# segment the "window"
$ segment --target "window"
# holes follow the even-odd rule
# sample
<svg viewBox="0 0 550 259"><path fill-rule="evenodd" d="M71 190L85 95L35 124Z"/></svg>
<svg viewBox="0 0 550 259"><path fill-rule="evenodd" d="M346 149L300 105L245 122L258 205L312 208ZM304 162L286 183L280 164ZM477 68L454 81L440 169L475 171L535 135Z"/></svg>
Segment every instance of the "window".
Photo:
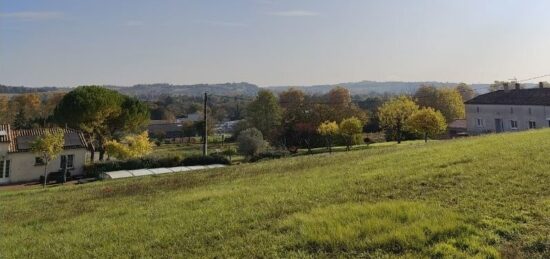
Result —
<svg viewBox="0 0 550 259"><path fill-rule="evenodd" d="M477 107L476 108L477 113L480 113L480 109L481 108Z"/></svg>
<svg viewBox="0 0 550 259"><path fill-rule="evenodd" d="M514 120L511 120L511 129L517 129L518 127L518 122Z"/></svg>
<svg viewBox="0 0 550 259"><path fill-rule="evenodd" d="M483 127L483 119L479 119L478 117L477 122L477 126L479 127Z"/></svg>
<svg viewBox="0 0 550 259"><path fill-rule="evenodd" d="M529 129L536 129L536 122L534 121L529 121Z"/></svg>
<svg viewBox="0 0 550 259"><path fill-rule="evenodd" d="M73 168L74 166L74 155L68 155L68 163L67 161L68 168Z"/></svg>
<svg viewBox="0 0 550 259"><path fill-rule="evenodd" d="M5 165L4 173L4 177L7 178L10 176L10 160L6 160Z"/></svg>
<svg viewBox="0 0 550 259"><path fill-rule="evenodd" d="M44 158L39 157L35 157L35 166L40 166L45 165L45 163L43 159Z"/></svg>
<svg viewBox="0 0 550 259"><path fill-rule="evenodd" d="M10 160L0 160L0 178L8 178L10 174Z"/></svg>
<svg viewBox="0 0 550 259"><path fill-rule="evenodd" d="M510 109L510 113L513 114L514 113L514 109L512 106Z"/></svg>
<svg viewBox="0 0 550 259"><path fill-rule="evenodd" d="M529 115L532 115L532 109L530 108L528 108L528 111Z"/></svg>
<svg viewBox="0 0 550 259"><path fill-rule="evenodd" d="M65 165L67 165L67 168L73 168L74 166L74 155L67 155L69 156L62 155L60 161L60 166L61 168L65 168Z"/></svg>

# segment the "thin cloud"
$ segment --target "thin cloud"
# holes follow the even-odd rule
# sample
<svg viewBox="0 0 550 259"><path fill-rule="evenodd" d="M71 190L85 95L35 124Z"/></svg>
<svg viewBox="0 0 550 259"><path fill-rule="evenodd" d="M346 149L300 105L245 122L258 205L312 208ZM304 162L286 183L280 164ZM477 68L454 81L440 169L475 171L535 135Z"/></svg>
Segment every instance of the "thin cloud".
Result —
<svg viewBox="0 0 550 259"><path fill-rule="evenodd" d="M287 11L273 12L268 14L275 16L292 17L299 17L316 16L320 15L319 13L311 11L299 10L289 10Z"/></svg>
<svg viewBox="0 0 550 259"><path fill-rule="evenodd" d="M60 12L49 12L28 11L24 12L1 13L0 14L0 18L9 19L20 21L35 21L56 20L62 19L64 18L64 14Z"/></svg>
<svg viewBox="0 0 550 259"><path fill-rule="evenodd" d="M212 26L225 27L247 27L248 25L244 23L238 22L217 21L208 20L197 20L199 21L195 21L195 23L204 24Z"/></svg>

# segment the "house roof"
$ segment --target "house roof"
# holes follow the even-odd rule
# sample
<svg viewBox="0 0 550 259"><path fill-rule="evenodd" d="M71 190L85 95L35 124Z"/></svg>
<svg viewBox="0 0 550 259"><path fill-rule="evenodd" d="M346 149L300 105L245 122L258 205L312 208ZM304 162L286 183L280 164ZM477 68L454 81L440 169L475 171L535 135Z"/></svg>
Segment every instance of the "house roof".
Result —
<svg viewBox="0 0 550 259"><path fill-rule="evenodd" d="M32 142L38 137L43 135L47 132L53 133L56 132L60 132L60 131L64 133L64 149L71 149L86 148L87 144L82 132L72 129L50 128L26 129L14 130L10 129L10 125L0 125L0 129L4 129L7 133L5 137L0 135L0 142L8 142L8 152L10 153L29 152L31 148Z"/></svg>
<svg viewBox="0 0 550 259"><path fill-rule="evenodd" d="M10 132L10 125L8 124L0 124L0 142L9 142L9 138L8 132Z"/></svg>
<svg viewBox="0 0 550 259"><path fill-rule="evenodd" d="M546 106L550 106L550 88L530 88L532 89L507 90L509 91L501 90L481 95L480 95L464 103L466 104L484 104L507 105L529 105Z"/></svg>
<svg viewBox="0 0 550 259"><path fill-rule="evenodd" d="M165 133L171 131L182 131L182 127L183 128L181 123L167 123L165 124L156 124L148 125L148 131L152 133L157 133L161 132Z"/></svg>

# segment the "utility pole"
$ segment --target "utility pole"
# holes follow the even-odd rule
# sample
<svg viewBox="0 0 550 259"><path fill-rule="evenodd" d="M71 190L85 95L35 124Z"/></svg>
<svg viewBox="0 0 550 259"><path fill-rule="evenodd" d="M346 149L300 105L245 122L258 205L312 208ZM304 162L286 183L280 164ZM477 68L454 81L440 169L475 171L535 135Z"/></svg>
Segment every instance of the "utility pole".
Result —
<svg viewBox="0 0 550 259"><path fill-rule="evenodd" d="M207 154L207 147L208 137L207 130L208 132L207 117L207 92L205 92L204 95L204 105L203 109L204 121L204 126L203 145L203 156L206 156Z"/></svg>

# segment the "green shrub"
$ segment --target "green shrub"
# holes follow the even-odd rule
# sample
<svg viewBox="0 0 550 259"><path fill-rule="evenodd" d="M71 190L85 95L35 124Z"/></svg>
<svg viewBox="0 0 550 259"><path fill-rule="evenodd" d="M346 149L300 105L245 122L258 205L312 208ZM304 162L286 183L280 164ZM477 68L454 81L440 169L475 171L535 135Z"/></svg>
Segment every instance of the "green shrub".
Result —
<svg viewBox="0 0 550 259"><path fill-rule="evenodd" d="M266 140L264 141L262 133L258 129L254 128L250 128L240 132L240 133L237 139L238 145L238 149L239 153L246 155L248 157L252 157L264 151L267 146Z"/></svg>
<svg viewBox="0 0 550 259"><path fill-rule="evenodd" d="M201 165L222 164L230 164L229 160L226 158L222 156L218 155L209 155L207 156L198 155L194 156L188 157L183 160L182 165L186 166Z"/></svg>
<svg viewBox="0 0 550 259"><path fill-rule="evenodd" d="M145 158L115 161L108 161L85 165L84 167L84 171L87 177L98 177L101 173L122 170L130 170L146 168L174 167L181 165L182 161L181 157L177 156L170 157L156 158L149 157Z"/></svg>
<svg viewBox="0 0 550 259"><path fill-rule="evenodd" d="M250 158L249 162L256 162L262 160L273 159L277 159L285 157L289 155L290 154L289 151L275 150L277 151L270 151L262 152Z"/></svg>

